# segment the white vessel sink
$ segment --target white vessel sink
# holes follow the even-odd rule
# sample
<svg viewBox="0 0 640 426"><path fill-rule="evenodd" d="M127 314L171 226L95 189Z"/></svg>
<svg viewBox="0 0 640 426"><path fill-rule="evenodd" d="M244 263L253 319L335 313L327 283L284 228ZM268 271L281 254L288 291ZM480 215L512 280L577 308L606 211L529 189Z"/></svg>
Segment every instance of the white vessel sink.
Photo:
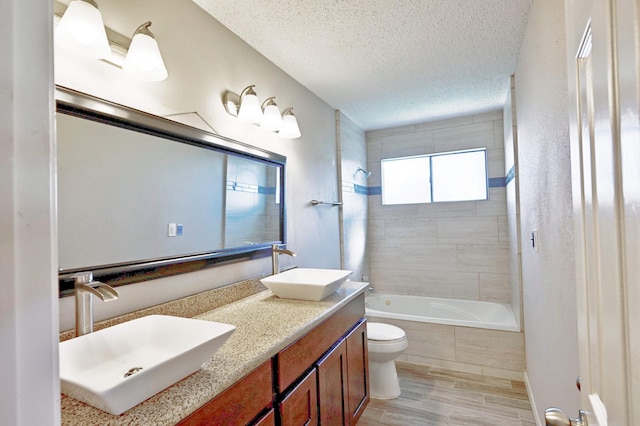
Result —
<svg viewBox="0 0 640 426"><path fill-rule="evenodd" d="M352 272L347 270L324 269L302 268L295 268L284 272L266 277L260 280L268 288L276 295L281 298L296 299L316 301L322 300L336 291Z"/></svg>
<svg viewBox="0 0 640 426"><path fill-rule="evenodd" d="M234 331L236 326L214 322L161 315L150 315L59 343L61 389L62 393L114 415L120 414L200 369L201 365L211 357Z"/></svg>

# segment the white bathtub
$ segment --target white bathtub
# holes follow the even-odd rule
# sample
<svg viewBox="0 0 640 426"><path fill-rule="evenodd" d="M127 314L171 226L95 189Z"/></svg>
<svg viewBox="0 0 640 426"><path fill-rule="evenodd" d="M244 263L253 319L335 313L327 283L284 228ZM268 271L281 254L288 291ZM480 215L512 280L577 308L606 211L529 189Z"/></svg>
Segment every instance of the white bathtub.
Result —
<svg viewBox="0 0 640 426"><path fill-rule="evenodd" d="M410 321L431 323L517 332L520 331L510 305L491 302L401 295L379 294L374 292L366 296L366 315L381 318L386 318Z"/></svg>

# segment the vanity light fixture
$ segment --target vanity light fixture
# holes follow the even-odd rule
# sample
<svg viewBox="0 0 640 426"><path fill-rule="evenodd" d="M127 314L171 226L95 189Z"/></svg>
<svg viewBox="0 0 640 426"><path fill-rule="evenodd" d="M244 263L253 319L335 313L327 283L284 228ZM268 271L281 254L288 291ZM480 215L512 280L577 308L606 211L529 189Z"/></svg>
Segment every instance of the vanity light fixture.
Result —
<svg viewBox="0 0 640 426"><path fill-rule="evenodd" d="M152 23L148 21L138 27L134 33L123 65L123 70L129 75L142 80L155 81L161 81L166 79L168 75L159 47L154 35L149 29Z"/></svg>
<svg viewBox="0 0 640 426"><path fill-rule="evenodd" d="M223 94L223 105L227 113L242 120L242 121L259 125L266 130L277 132L281 137L290 139L299 138L301 134L297 121L292 108L288 108L281 114L274 97L268 98L260 105L256 92L254 90L254 84L245 88L240 95L227 91Z"/></svg>
<svg viewBox="0 0 640 426"><path fill-rule="evenodd" d="M286 108L282 115L282 125L279 134L281 137L291 139L300 138L301 134L295 115L293 113L293 108Z"/></svg>
<svg viewBox="0 0 640 426"><path fill-rule="evenodd" d="M250 85L243 90L240 95L239 106L237 116L239 119L245 122L257 124L261 122L262 118L262 109L256 93L254 90L255 85Z"/></svg>
<svg viewBox="0 0 640 426"><path fill-rule="evenodd" d="M69 4L56 29L55 36L56 43L69 49L82 56L98 59L106 59L110 57L111 52L102 16L98 8L97 3L93 0L74 0Z"/></svg>
<svg viewBox="0 0 640 426"><path fill-rule="evenodd" d="M271 131L279 131L282 125L282 117L279 109L275 101L275 97L271 97L263 102L262 107L262 120L260 126L265 129Z"/></svg>

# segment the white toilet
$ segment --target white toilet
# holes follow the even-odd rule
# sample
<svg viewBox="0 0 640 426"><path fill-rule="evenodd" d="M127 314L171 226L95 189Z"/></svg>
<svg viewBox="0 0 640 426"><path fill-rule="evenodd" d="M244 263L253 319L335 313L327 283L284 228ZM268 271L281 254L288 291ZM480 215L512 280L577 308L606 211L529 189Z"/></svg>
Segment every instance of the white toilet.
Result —
<svg viewBox="0 0 640 426"><path fill-rule="evenodd" d="M395 364L395 359L401 355L408 346L408 342L405 333L401 328L388 324L367 322L367 336L369 365L370 387L370 395L372 398L387 399L397 398L400 394L400 389Z"/></svg>

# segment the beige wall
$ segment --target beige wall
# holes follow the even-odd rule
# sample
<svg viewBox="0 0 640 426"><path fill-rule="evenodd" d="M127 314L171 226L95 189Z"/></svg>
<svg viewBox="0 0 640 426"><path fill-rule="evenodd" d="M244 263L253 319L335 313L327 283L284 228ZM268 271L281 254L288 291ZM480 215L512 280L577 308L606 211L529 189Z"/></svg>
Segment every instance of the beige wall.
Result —
<svg viewBox="0 0 640 426"><path fill-rule="evenodd" d="M299 266L340 268L339 225L338 209L321 209L310 206L311 199L336 200L338 196L335 111L329 106L274 65L190 1L138 1L114 0L100 3L100 9L107 27L129 37L138 25L148 20L159 44L170 76L163 82L142 82L130 79L118 68L101 61L77 58L68 53L57 51L55 61L55 80L58 84L158 115L197 112L207 123L190 114L175 117L198 125L207 131L209 125L222 135L287 156L287 232L289 248L297 252L297 258L281 257L282 266L295 264ZM270 273L270 259L263 259L122 287L120 300L108 304L95 303L96 319L106 318L265 273ZM262 131L259 127L242 123L225 112L221 96L228 90L237 93L250 84L255 84L260 100L275 95L281 109L293 106L303 135L295 140L283 139L273 133ZM60 329L70 329L73 325L73 302L69 297L60 300Z"/></svg>
<svg viewBox="0 0 640 426"><path fill-rule="evenodd" d="M544 409L550 406L560 406L568 413L578 413L579 396L574 383L578 374L576 306L570 163L570 156L564 14L563 3L553 0L534 1L530 14L528 27L519 56L515 80L521 225L524 320L527 372L535 412L542 420ZM532 230L537 230L539 235L539 251L534 250L528 243Z"/></svg>
<svg viewBox="0 0 640 426"><path fill-rule="evenodd" d="M369 244L371 268L371 283L377 291L411 295L456 298L511 303L510 293L506 198L504 187L490 188L489 200L477 201L382 206L380 195L369 196ZM380 159L481 147L487 147L489 178L504 177L503 111L496 112L388 129L367 132L367 148L368 168L373 172L369 185L380 186Z"/></svg>

